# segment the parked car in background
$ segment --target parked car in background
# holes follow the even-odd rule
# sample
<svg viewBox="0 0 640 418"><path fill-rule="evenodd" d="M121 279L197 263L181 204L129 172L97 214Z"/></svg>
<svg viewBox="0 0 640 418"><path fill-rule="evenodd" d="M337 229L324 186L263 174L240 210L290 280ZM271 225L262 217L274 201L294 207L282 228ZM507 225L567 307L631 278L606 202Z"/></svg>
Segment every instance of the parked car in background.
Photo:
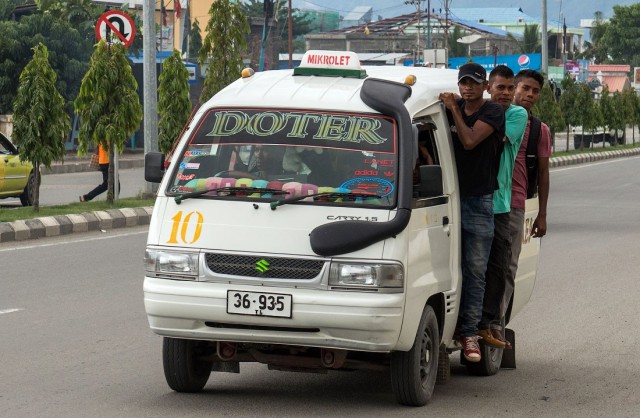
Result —
<svg viewBox="0 0 640 418"><path fill-rule="evenodd" d="M0 133L0 199L19 197L23 206L30 206L34 203L35 181L36 178L32 164L27 161L21 161L17 149L4 134Z"/></svg>
<svg viewBox="0 0 640 418"><path fill-rule="evenodd" d="M626 142L625 130L615 130L613 129L605 131L602 127L592 131L583 132L582 126L577 126L572 128L572 132L574 133L574 147L575 149L591 147L591 143L596 144L600 143L604 140L611 146L624 145Z"/></svg>

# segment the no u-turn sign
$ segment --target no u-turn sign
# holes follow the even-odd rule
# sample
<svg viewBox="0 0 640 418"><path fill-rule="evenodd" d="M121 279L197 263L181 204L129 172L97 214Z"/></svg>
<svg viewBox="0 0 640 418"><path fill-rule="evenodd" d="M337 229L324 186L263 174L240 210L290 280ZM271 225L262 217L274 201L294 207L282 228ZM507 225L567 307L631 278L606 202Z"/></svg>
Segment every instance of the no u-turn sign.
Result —
<svg viewBox="0 0 640 418"><path fill-rule="evenodd" d="M135 25L131 17L122 11L116 10L111 10L102 14L98 20L96 26L96 36L98 40L103 40L108 43L121 42L125 47L129 47L133 42L135 35Z"/></svg>

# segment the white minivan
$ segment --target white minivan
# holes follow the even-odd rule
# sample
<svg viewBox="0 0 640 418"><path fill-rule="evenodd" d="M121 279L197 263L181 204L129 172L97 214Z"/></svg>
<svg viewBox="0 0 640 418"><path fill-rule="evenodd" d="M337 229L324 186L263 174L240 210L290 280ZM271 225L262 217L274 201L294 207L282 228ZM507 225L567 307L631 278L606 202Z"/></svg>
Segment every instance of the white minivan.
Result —
<svg viewBox="0 0 640 418"><path fill-rule="evenodd" d="M452 338L457 317L461 283L459 194L451 138L443 105L437 98L441 91L457 91L457 74L455 70L391 66L361 67L355 52L308 51L298 69L254 73L249 70L200 108L182 135L166 171L162 153L146 154L145 179L160 183L150 225L145 257L144 302L151 330L163 337L163 365L168 386L179 392L201 391L213 371L239 372L241 362L260 362L275 370L320 372L369 368L388 369L397 401L407 405L425 405L431 398L436 380L445 381L449 374L449 355L460 348ZM526 238L509 319L528 301L535 281L540 240ZM483 362L466 365L472 374L494 375L501 366L516 367L513 353L483 346ZM535 200L529 202L524 229L531 225L536 213ZM432 157L429 163L417 163L420 142ZM513 332L506 333L515 345Z"/></svg>

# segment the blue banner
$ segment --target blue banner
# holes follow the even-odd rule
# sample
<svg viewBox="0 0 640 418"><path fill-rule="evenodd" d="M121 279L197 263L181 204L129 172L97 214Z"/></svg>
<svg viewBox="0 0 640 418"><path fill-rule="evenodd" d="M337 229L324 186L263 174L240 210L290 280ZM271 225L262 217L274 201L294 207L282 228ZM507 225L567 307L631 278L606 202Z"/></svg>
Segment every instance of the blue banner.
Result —
<svg viewBox="0 0 640 418"><path fill-rule="evenodd" d="M523 54L488 56L473 56L472 58L473 62L481 65L486 69L488 74L496 65L507 65L516 75L520 70L527 69L541 71L541 53L536 53L534 54ZM448 59L449 68L458 69L460 66L469 61L469 57L457 57Z"/></svg>

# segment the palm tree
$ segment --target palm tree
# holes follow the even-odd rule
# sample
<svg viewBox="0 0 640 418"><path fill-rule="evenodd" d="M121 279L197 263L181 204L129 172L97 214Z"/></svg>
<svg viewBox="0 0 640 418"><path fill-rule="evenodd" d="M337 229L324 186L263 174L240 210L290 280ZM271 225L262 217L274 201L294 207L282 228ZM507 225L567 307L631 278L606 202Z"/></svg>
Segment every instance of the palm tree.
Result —
<svg viewBox="0 0 640 418"><path fill-rule="evenodd" d="M605 43L602 41L609 25L605 20L604 22L603 13L599 11L594 13L594 20L593 25L589 30L590 37L591 41L584 41L584 51L579 54L579 57L585 59L593 59L597 63L602 63L606 61L608 57L607 49Z"/></svg>
<svg viewBox="0 0 640 418"><path fill-rule="evenodd" d="M529 25L525 24L522 38L519 38L514 35L510 33L506 35L518 45L518 51L524 54L541 52L541 41L539 31L539 27L537 24L533 24Z"/></svg>

